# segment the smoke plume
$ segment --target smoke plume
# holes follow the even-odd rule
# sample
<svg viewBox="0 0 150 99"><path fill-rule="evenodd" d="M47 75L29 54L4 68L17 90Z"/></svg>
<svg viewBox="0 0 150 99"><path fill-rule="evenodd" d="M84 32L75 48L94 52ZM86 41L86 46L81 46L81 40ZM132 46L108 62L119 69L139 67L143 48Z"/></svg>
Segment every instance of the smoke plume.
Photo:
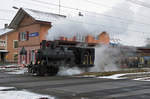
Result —
<svg viewBox="0 0 150 99"><path fill-rule="evenodd" d="M120 39L120 43L127 44L125 45L130 44L130 45L134 44L138 37L133 37L132 33L135 33L131 31L130 30L131 25L133 25L132 19L134 19L134 11L131 10L132 8L131 4L126 2L127 1L120 1L120 3L116 5L119 8L123 9L124 13L117 9L113 9L109 10L108 11L101 14L91 13L84 13L84 16L79 16L69 17L62 19L55 21L57 22L52 23L52 28L47 32L49 32L47 36L46 36L48 40L53 40L57 39L62 36L69 37L69 38L75 36L77 37L77 40L80 40L89 34L93 35L95 37L101 33L101 32L105 31L110 34L109 35L111 39ZM140 34L139 36L141 36Z"/></svg>
<svg viewBox="0 0 150 99"><path fill-rule="evenodd" d="M118 48L108 46L102 45L104 46L97 46L95 49L95 66L92 68L91 69L92 72L98 72L111 71L115 71L120 69L120 64L116 62L119 60L120 56L120 49Z"/></svg>
<svg viewBox="0 0 150 99"><path fill-rule="evenodd" d="M145 45L145 41L144 36L142 33L143 30L148 31L150 31L150 28L142 24L137 23L136 21L142 21L147 23L147 20L143 20L139 14L140 13L142 12L143 14L148 13L145 9L144 12L142 6L141 9L136 6L130 2L128 2L125 0L121 0L118 4L113 7L118 7L115 9L111 9L99 15L92 13L84 13L84 16L68 17L62 20L57 21L52 24L52 28L48 31L47 39L49 40L53 40L57 39L61 36L67 37L71 37L76 36L79 41L84 37L89 34L94 36L95 37L101 33L102 31L106 31L109 35L111 39L119 39L119 43L126 45L137 46L141 46ZM120 49L116 48L111 48L108 46L102 46L100 47L96 47L95 50L96 50L95 67L90 70L93 71L98 71L96 72L103 71L110 71L117 70L119 69L117 61L120 57L119 56L121 52ZM64 68L59 74L63 75L64 74L71 71L70 69L66 69ZM80 71L80 69L78 73L82 72ZM121 9L116 9L119 8Z"/></svg>
<svg viewBox="0 0 150 99"><path fill-rule="evenodd" d="M58 75L64 76L69 75L74 75L79 74L84 72L84 71L76 67L71 68L65 67L61 67L59 73L58 71Z"/></svg>

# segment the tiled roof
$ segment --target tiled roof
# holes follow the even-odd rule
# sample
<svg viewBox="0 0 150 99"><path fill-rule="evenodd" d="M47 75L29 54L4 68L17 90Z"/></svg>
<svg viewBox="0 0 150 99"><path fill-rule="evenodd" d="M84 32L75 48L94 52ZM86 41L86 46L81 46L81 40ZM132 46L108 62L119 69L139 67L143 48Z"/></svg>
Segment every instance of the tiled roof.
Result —
<svg viewBox="0 0 150 99"><path fill-rule="evenodd" d="M22 9L27 13L33 18L38 21L52 22L57 20L61 18L65 18L65 16L57 14L45 12L35 10L24 8L26 9Z"/></svg>
<svg viewBox="0 0 150 99"><path fill-rule="evenodd" d="M24 8L20 8L15 16L9 25L9 28L13 28L13 29L17 28L20 23L24 17L25 15L29 15L30 16L35 20L37 21L50 22L50 23L55 21L59 19L65 18L67 16L51 13L46 12L30 9Z"/></svg>

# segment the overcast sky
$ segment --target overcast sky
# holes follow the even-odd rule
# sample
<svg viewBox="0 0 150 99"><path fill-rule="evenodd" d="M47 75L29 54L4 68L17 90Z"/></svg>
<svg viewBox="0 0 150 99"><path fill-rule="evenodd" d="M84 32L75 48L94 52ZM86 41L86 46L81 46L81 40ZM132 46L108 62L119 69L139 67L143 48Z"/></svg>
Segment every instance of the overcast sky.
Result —
<svg viewBox="0 0 150 99"><path fill-rule="evenodd" d="M146 5L150 7L150 1L148 0L130 0L134 2L132 3L127 0L60 0L61 7L62 6L76 8L77 10L70 9L62 7L60 8L61 14L63 14L69 16L74 16L78 15L78 12L82 12L85 16L87 13L95 18L96 14L98 16L97 18L101 19L99 23L102 24L109 26L109 28L104 26L104 30L110 32L111 37L117 38L121 39L124 43L129 44L131 41L133 45L143 45L145 42L145 38L149 37L150 31L150 27L149 29L150 23L150 13L149 15L150 8L141 6L136 4L135 1L141 1L145 3ZM59 13L59 8L57 5L59 4L59 0L1 0L0 7L0 27L3 28L4 23L8 23L11 21L15 14L17 10L12 8L12 6L21 7L39 10L48 12ZM112 28L116 26L120 28ZM89 11L89 13L85 12L85 11ZM122 39L127 39L123 41ZM95 13L91 13L92 12L97 12ZM129 42L125 42L125 41L129 41ZM85 10L84 11L80 11L83 10Z"/></svg>
<svg viewBox="0 0 150 99"><path fill-rule="evenodd" d="M12 6L15 6L19 8L19 7L23 7L28 8L40 10L48 12L59 13L59 7L57 6L51 5L51 3L54 4L58 5L59 4L59 0L1 0L0 7L0 19L10 19L8 20L0 20L0 28L1 26L2 28L4 23L8 23L14 16L17 10L13 9ZM120 0L108 0L108 2L105 1L107 0L95 0L95 1L91 3L92 2L88 2L85 0L60 0L60 4L63 6L66 6L75 8L84 10L97 12L99 13L103 13L103 12L108 10L111 9L112 6L116 5L119 1ZM65 14L70 15L75 14L73 15L77 14L78 10L69 9L61 7L60 12L61 10L61 14ZM93 3L100 3L100 5L97 5Z"/></svg>

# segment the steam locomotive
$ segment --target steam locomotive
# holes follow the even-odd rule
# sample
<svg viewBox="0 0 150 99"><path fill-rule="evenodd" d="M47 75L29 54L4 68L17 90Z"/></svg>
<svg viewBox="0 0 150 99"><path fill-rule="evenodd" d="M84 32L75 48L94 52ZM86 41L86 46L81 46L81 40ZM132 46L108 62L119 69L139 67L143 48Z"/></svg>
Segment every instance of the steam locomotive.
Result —
<svg viewBox="0 0 150 99"><path fill-rule="evenodd" d="M41 76L47 75L51 75L52 76L57 74L61 66L62 67L68 67L66 68L77 67L83 69L87 69L94 66L95 50L92 46L91 48L90 45L86 45L85 43L81 43L66 41L49 41L43 40L41 44L41 48L39 49L38 50L36 54L36 60L35 64L32 63L28 65L28 72L34 74Z"/></svg>

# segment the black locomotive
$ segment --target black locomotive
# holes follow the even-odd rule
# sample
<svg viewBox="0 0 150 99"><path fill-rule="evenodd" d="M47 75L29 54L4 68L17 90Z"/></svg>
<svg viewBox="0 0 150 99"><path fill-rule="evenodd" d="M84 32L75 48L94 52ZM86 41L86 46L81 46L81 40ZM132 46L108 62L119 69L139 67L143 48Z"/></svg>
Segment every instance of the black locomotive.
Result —
<svg viewBox="0 0 150 99"><path fill-rule="evenodd" d="M81 43L65 41L49 41L43 40L41 44L41 48L37 51L36 56L36 60L35 64L32 64L28 65L28 72L31 73L42 76L45 75L56 75L59 70L60 67L62 66L71 68L72 67L78 67L82 69L87 69L94 66L95 50L94 48L87 46L85 46L85 43Z"/></svg>

